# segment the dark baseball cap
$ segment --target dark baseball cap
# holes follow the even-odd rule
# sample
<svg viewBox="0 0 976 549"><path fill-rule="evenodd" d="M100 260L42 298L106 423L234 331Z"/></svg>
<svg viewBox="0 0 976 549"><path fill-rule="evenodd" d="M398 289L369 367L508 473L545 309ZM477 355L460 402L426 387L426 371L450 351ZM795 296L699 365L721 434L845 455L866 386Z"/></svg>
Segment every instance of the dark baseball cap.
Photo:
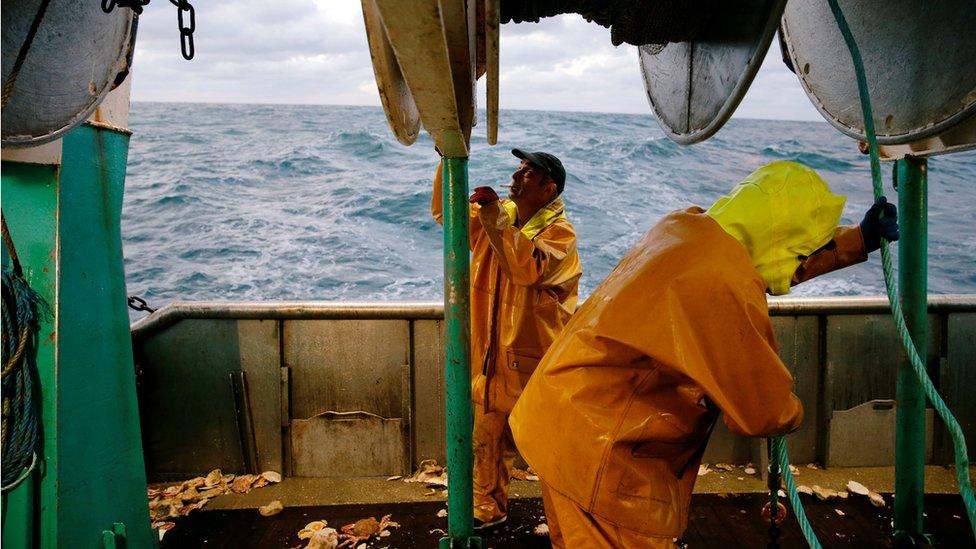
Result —
<svg viewBox="0 0 976 549"><path fill-rule="evenodd" d="M551 178L557 184L557 194L562 194L565 185L566 173L562 163L558 158L551 154L544 152L527 152L516 148L511 151L513 155L521 159L526 160L533 164L546 170Z"/></svg>

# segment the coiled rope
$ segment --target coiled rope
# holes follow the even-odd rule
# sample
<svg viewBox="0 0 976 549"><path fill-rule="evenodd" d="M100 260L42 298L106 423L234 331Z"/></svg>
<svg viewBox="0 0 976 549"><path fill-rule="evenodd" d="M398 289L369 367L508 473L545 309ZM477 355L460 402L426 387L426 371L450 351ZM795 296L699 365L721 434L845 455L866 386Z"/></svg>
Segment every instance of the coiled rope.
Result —
<svg viewBox="0 0 976 549"><path fill-rule="evenodd" d="M974 536L976 536L976 503L969 474L969 464L967 447L962 429L937 390L928 375L909 332L897 293L897 289L893 274L892 261L888 242L881 239L882 261L886 290L898 332L909 359L913 371L936 412L945 423L953 442L956 477L960 492ZM851 55L856 77L866 136L869 146L873 192L876 200L883 195L878 148L868 86L860 52L849 26L836 0L827 0ZM790 501L793 506L802 532L811 548L819 549L821 546L804 512L792 475L784 437L772 437L771 442L783 473Z"/></svg>
<svg viewBox="0 0 976 549"><path fill-rule="evenodd" d="M23 276L23 271L4 218L0 218L3 240L11 259L12 269L4 268L2 272L3 328L2 359L2 425L0 435L2 446L2 491L7 492L28 477L37 465L40 434L38 411L36 352L37 336L42 318L49 313L48 304L29 285Z"/></svg>

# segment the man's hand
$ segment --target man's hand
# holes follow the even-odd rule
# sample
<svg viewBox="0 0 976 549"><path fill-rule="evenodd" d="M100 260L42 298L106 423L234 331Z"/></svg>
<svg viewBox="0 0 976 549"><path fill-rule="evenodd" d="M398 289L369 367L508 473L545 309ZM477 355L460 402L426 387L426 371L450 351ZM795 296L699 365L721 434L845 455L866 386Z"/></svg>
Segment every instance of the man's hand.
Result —
<svg viewBox="0 0 976 549"><path fill-rule="evenodd" d="M868 210L860 224L861 231L864 239L866 253L870 253L880 248L881 237L889 241L897 241L899 237L899 230L897 222L897 210L895 205L888 203L885 197L881 195Z"/></svg>
<svg viewBox="0 0 976 549"><path fill-rule="evenodd" d="M482 186L480 187L476 187L469 199L469 203L476 203L481 206L485 206L497 202L499 198L495 190L487 186Z"/></svg>

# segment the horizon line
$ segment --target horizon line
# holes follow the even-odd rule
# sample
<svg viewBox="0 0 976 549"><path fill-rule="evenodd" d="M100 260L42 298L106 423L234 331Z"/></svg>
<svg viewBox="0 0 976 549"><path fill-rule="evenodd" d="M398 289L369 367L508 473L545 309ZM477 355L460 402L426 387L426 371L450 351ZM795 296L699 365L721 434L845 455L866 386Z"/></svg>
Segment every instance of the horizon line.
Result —
<svg viewBox="0 0 976 549"><path fill-rule="evenodd" d="M383 110L382 105L351 104L309 103L279 103L232 101L221 102L213 101L184 101L162 100L140 100L130 99L131 103L193 104L214 105L242 105L265 106L317 106L340 107L363 107ZM504 108L499 111L516 111L539 112L598 114L607 114L641 116L647 115L656 120L652 112L604 111L574 110L554 110L523 108ZM787 118L762 118L737 116L733 114L730 118L742 120L750 120L819 123L828 124L826 120L795 119ZM477 111L484 111L485 107L479 107Z"/></svg>

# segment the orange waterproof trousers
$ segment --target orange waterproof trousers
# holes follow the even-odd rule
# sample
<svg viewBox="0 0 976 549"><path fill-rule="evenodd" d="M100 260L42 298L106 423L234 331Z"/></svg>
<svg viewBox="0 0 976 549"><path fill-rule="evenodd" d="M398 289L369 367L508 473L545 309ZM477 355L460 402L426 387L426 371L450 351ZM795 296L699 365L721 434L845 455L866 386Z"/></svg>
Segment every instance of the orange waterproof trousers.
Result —
<svg viewBox="0 0 976 549"><path fill-rule="evenodd" d="M482 405L474 405L473 447L473 471L474 517L484 522L492 522L506 515L508 507L508 496L511 473L516 455L516 446L508 423L509 414L505 412L494 412L484 413Z"/></svg>
<svg viewBox="0 0 976 549"><path fill-rule="evenodd" d="M551 544L554 549L627 549L631 548L654 549L672 549L676 547L673 539L647 536L618 526L587 512L570 499L551 489L544 481L541 481L542 495Z"/></svg>

